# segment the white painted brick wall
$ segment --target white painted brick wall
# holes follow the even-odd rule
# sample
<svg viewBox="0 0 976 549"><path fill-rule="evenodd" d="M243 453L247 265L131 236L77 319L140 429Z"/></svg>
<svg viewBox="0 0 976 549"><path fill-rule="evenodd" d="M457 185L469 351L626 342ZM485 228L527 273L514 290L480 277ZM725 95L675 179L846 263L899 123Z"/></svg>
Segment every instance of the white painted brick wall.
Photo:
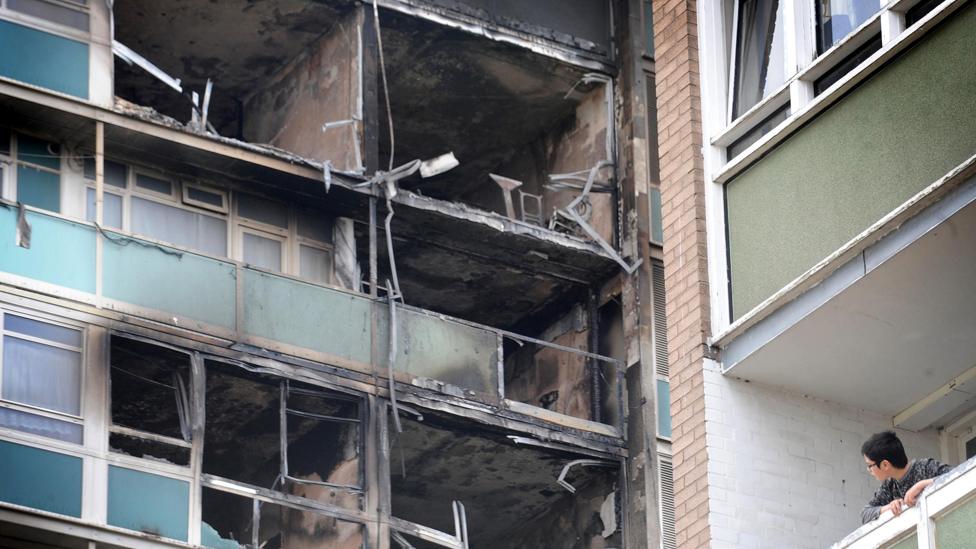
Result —
<svg viewBox="0 0 976 549"><path fill-rule="evenodd" d="M713 549L738 548L824 548L841 539L860 525L860 510L879 485L866 471L860 452L860 445L873 433L892 428L889 417L722 376L716 364L706 361L704 381L709 493L709 517ZM934 430L921 433L898 431L910 457L939 457L938 435Z"/></svg>

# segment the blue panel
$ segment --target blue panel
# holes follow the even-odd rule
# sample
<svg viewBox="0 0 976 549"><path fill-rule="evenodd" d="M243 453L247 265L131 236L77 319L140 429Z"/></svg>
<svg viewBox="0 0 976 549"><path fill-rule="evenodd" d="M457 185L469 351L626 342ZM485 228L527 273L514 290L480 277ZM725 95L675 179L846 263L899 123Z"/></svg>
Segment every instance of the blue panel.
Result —
<svg viewBox="0 0 976 549"><path fill-rule="evenodd" d="M35 164L54 170L60 170L60 150L58 145L54 143L22 134L18 134L17 143L17 154L18 160Z"/></svg>
<svg viewBox="0 0 976 549"><path fill-rule="evenodd" d="M660 189L655 187L651 187L649 192L650 198L651 232L651 242L662 243L664 239L663 234L662 200Z"/></svg>
<svg viewBox="0 0 976 549"><path fill-rule="evenodd" d="M368 364L370 360L371 343L370 326L370 301L366 298L277 276L245 269L244 284L244 329L247 334L302 347L319 352Z"/></svg>
<svg viewBox="0 0 976 549"><path fill-rule="evenodd" d="M82 98L88 100L89 78L89 53L87 44L58 36L6 21L0 19L0 75Z"/></svg>
<svg viewBox="0 0 976 549"><path fill-rule="evenodd" d="M184 541L187 539L188 524L189 482L115 466L109 466L107 522L111 525L151 534Z"/></svg>
<svg viewBox="0 0 976 549"><path fill-rule="evenodd" d="M664 437L671 437L672 433L671 414L671 407L670 386L668 381L657 379L657 405L658 435Z"/></svg>
<svg viewBox="0 0 976 549"><path fill-rule="evenodd" d="M143 245L142 241L114 234L115 241L105 241L103 248L103 295L107 298L231 329L235 328L236 276L234 264L190 253L164 252L159 246Z"/></svg>
<svg viewBox="0 0 976 549"><path fill-rule="evenodd" d="M24 204L54 212L60 212L60 175L21 165L17 165L17 199Z"/></svg>
<svg viewBox="0 0 976 549"><path fill-rule="evenodd" d="M82 458L75 457L4 441L0 441L0 501L16 504L56 513L77 517L81 517L82 477Z"/></svg>
<svg viewBox="0 0 976 549"><path fill-rule="evenodd" d="M95 228L30 211L27 218L32 227L31 249L18 247L15 240L17 209L0 207L0 271L46 282L89 293L95 293Z"/></svg>

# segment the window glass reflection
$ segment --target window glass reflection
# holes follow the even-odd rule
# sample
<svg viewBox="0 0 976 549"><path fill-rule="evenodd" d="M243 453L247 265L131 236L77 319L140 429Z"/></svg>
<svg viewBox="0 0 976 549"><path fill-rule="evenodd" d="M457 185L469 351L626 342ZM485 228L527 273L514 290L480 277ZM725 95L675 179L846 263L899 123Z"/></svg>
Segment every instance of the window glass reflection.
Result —
<svg viewBox="0 0 976 549"><path fill-rule="evenodd" d="M733 120L744 113L782 85L786 80L784 29L784 3L777 0L740 0L737 5L738 17L735 57L734 92L732 110Z"/></svg>
<svg viewBox="0 0 976 549"><path fill-rule="evenodd" d="M817 0L817 30L818 52L822 53L835 44L874 15L880 8L881 3L877 0Z"/></svg>

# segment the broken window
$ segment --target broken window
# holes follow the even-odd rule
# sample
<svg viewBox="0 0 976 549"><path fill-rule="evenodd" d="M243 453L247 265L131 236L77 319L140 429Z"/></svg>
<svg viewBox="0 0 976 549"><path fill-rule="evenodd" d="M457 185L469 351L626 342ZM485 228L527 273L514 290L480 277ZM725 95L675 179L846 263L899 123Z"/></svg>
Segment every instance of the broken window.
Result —
<svg viewBox="0 0 976 549"><path fill-rule="evenodd" d="M363 501L362 418L363 408L361 399L296 382L249 372L241 368L215 362L207 362L206 419L203 472L249 485L273 490L319 502L349 508L361 508Z"/></svg>
<svg viewBox="0 0 976 549"><path fill-rule="evenodd" d="M2 360L0 364L0 426L75 443L82 443L81 392L83 372L83 331L7 312L2 315Z"/></svg>
<svg viewBox="0 0 976 549"><path fill-rule="evenodd" d="M165 347L114 335L110 343L111 421L109 444L112 451L145 458L164 460L179 465L189 465L191 433L190 420L190 358L188 354Z"/></svg>
<svg viewBox="0 0 976 549"><path fill-rule="evenodd" d="M242 547L268 549L311 547L327 549L353 549L366 547L363 525L330 516L326 513L303 509L284 503L274 503L260 499L254 499L205 487L202 492L201 546L217 549L237 549Z"/></svg>

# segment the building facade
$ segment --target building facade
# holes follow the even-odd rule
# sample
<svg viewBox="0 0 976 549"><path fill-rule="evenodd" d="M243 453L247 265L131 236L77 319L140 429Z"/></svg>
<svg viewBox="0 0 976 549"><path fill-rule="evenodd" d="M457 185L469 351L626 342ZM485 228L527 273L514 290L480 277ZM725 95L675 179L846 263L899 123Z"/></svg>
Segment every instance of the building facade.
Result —
<svg viewBox="0 0 976 549"><path fill-rule="evenodd" d="M976 509L974 358L970 343L976 335L971 284L976 268L973 224L976 97L973 93L976 6L966 1L714 1L654 2L658 121L670 362L676 540L679 547L971 547ZM859 446L871 433L894 428L912 457L934 457L958 467L926 492L919 504L893 520L889 515L861 527L859 512L878 486L865 469Z"/></svg>
<svg viewBox="0 0 976 549"><path fill-rule="evenodd" d="M0 310L0 545L14 547L447 547L630 548L675 546L669 370L664 281L668 231L662 228L658 133L673 107L654 99L657 76L650 1L509 2L470 0L100 2L96 0L1 0L0 10Z"/></svg>

